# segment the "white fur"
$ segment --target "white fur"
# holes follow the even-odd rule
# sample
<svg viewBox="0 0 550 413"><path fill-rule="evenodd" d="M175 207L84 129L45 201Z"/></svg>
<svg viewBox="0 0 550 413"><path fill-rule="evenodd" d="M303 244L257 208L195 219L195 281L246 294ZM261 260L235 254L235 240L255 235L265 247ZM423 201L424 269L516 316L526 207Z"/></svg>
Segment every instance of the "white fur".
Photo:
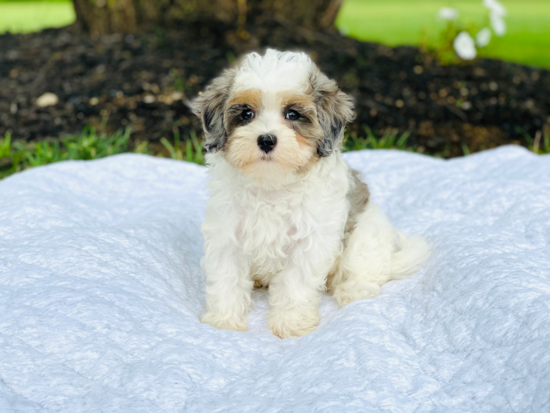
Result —
<svg viewBox="0 0 550 413"><path fill-rule="evenodd" d="M234 84L235 91L251 88L255 88L265 91L278 91L291 90L299 92L305 92L307 82L307 78L313 66L313 61L304 53L280 52L269 48L263 56L257 53L248 53L240 66Z"/></svg>
<svg viewBox="0 0 550 413"><path fill-rule="evenodd" d="M329 287L334 293L334 298L342 307L356 300L373 297L379 294L381 285L391 280L401 279L411 275L420 269L429 256L430 247L422 237L414 236L407 238L403 233L395 231L391 223L380 211L375 203L369 201L349 239L341 258L331 273Z"/></svg>
<svg viewBox="0 0 550 413"><path fill-rule="evenodd" d="M346 194L352 181L349 169L337 151L330 156L322 159L304 176L287 182L281 187L261 187L227 163L220 153L206 155L212 180L209 185L211 197L208 203L203 232L205 240L205 256L202 262L207 278L206 312L201 320L219 328L244 331L247 327L246 317L251 304L251 292L255 281L262 285L269 285L269 301L271 308L268 317L269 327L280 337L303 335L315 330L319 320L318 307L319 298L325 290L327 276L331 273L330 287L337 302L342 306L359 299L377 296L384 282L414 273L428 257L429 247L421 237L407 238L396 231L374 203L370 200L344 250L343 244L344 228L349 210Z"/></svg>
<svg viewBox="0 0 550 413"><path fill-rule="evenodd" d="M284 116L286 107L280 97L281 90L304 94L311 93L311 73L330 87L314 99L319 100L331 93L349 108L333 104L329 112L321 114L313 107L309 125L317 135L326 138L333 132L323 131L316 117L322 116L326 125L328 116L341 116L346 119L352 112L351 103L342 98L343 93L332 87L329 80L320 78L311 60L304 53L284 53L269 51L263 57L255 53L248 55L237 71L231 93L253 89L261 90L261 104L254 108L254 118L236 127L222 150L207 155L211 179L209 185L210 195L203 230L205 249L202 266L207 278L206 295L206 311L201 320L219 328L243 331L247 329L247 317L251 304L251 292L254 285L269 286L269 305L268 324L274 333L282 338L303 335L315 330L319 320L318 305L321 296L326 289L334 293L334 299L342 306L356 300L377 296L384 282L405 277L417 271L429 256L429 245L420 237L407 238L396 230L370 199L357 218L357 223L349 235L344 233L351 206L348 194L355 189L355 179L336 148L324 156L317 155L317 142L298 134L299 128ZM258 136L272 133L277 139L276 145L267 153L259 149ZM341 119L337 124L342 128L332 139L341 139L343 128ZM338 108L346 109L340 115Z"/></svg>

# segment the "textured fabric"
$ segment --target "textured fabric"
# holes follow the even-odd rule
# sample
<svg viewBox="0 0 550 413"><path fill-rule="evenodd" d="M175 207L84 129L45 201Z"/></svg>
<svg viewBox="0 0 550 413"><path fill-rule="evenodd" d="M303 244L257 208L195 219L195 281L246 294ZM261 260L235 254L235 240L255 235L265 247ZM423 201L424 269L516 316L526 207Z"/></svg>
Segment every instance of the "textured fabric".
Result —
<svg viewBox="0 0 550 413"><path fill-rule="evenodd" d="M90 162L66 162L30 170L0 181L0 412L360 412L377 411L400 412L550 412L550 156L536 156L519 147L506 147L448 161L395 151L363 151L345 155L351 166L361 171L370 186L372 197L400 230L425 236L433 246L432 258L415 278L385 284L380 296L339 309L327 294L321 304L322 322L317 332L302 338L282 340L272 335L266 325L267 293L257 290L248 333L221 331L198 322L203 303L204 279L198 264L203 251L200 230L204 210L206 169L192 164L137 155L123 155Z"/></svg>

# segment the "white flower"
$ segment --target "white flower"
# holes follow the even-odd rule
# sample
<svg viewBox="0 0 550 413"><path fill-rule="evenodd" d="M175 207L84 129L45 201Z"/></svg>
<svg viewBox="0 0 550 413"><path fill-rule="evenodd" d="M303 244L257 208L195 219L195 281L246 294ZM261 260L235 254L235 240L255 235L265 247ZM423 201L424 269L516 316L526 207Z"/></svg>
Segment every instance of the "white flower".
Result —
<svg viewBox="0 0 550 413"><path fill-rule="evenodd" d="M497 36L502 36L506 34L506 25L504 20L501 16L497 14L491 13L490 15L490 19L491 25L494 31Z"/></svg>
<svg viewBox="0 0 550 413"><path fill-rule="evenodd" d="M483 0L483 5L488 8L490 12L489 14L491 26L493 30L497 36L503 36L506 32L506 26L505 22L503 18L507 14L506 10L502 4L497 0Z"/></svg>
<svg viewBox="0 0 550 413"><path fill-rule="evenodd" d="M455 20L459 17L459 13L457 9L448 7L444 7L439 10L438 15L439 19L444 20Z"/></svg>
<svg viewBox="0 0 550 413"><path fill-rule="evenodd" d="M476 36L476 43L478 47L483 47L487 46L490 42L492 33L490 29L488 28L484 28L478 32Z"/></svg>
<svg viewBox="0 0 550 413"><path fill-rule="evenodd" d="M502 17L502 16L506 16L507 12L503 5L497 0L483 0L483 5L489 9L491 13Z"/></svg>
<svg viewBox="0 0 550 413"><path fill-rule="evenodd" d="M477 51L475 47L474 39L467 32L463 31L458 34L454 41L453 45L455 50L459 57L465 60L470 60L475 58L477 54Z"/></svg>

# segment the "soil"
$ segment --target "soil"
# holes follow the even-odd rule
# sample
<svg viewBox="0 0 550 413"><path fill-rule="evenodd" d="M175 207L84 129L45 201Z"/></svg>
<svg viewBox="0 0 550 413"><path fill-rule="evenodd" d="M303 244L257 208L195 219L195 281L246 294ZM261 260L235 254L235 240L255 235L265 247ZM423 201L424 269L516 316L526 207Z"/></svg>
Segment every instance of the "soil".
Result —
<svg viewBox="0 0 550 413"><path fill-rule="evenodd" d="M479 59L472 63L453 66L443 66L413 47L389 47L345 37L335 31L319 33L300 28L280 19L260 21L243 29L218 23L189 25L177 30L166 30L130 35L114 35L92 38L79 34L72 28L52 29L33 34L0 36L0 137L10 130L14 139L36 140L80 133L85 125L91 125L109 132L131 126L134 145L144 140L156 141L163 137L171 138L176 129L183 137L201 129L186 105L207 83L244 52L272 47L282 50L306 50L324 72L338 81L341 88L355 97L358 118L347 130L363 137L365 125L380 135L394 127L401 132L411 132L407 144L427 153L457 156L468 150L472 152L508 143L526 144L539 130L550 134L550 71L491 59ZM48 92L56 94L60 102L52 106L40 107L36 99Z"/></svg>

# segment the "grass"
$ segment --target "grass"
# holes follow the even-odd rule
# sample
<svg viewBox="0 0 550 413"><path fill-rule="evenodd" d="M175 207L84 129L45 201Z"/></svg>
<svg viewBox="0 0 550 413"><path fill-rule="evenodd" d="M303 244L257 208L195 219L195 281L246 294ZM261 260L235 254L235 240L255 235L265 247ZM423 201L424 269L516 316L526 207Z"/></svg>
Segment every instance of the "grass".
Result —
<svg viewBox="0 0 550 413"><path fill-rule="evenodd" d="M172 159L183 160L199 164L204 165L204 156L202 142L198 140L194 131L192 131L191 136L185 140L185 153L182 149L182 144L180 141L180 136L179 131L175 130L174 133L174 144L170 143L165 137L161 138L160 142L166 149Z"/></svg>
<svg viewBox="0 0 550 413"><path fill-rule="evenodd" d="M400 135L397 129L387 129L381 136L377 136L368 126L363 126L365 136L359 136L355 133L346 133L341 151L345 152L366 149L393 149L412 152L424 153L424 148L409 143L408 140L410 133L406 131ZM537 131L534 137L530 136L523 128L517 127L516 132L524 137L528 149L536 154L550 154L550 128L546 128L542 131ZM430 155L440 158L449 158L449 149ZM464 156L468 156L471 152L466 143L462 143L462 151Z"/></svg>
<svg viewBox="0 0 550 413"><path fill-rule="evenodd" d="M380 42L391 46L402 45L420 45L422 32L433 36L444 27L442 23L438 23L436 19L437 12L441 7L450 6L457 8L466 21L483 25L486 19L486 10L481 4L481 0L369 0L346 0L340 12L336 24L339 29L353 37L363 40ZM536 66L550 68L550 53L542 52L550 49L550 0L501 0L508 12L506 19L508 33L502 37L493 36L492 43L482 51L484 56L503 59L514 62Z"/></svg>
<svg viewBox="0 0 550 413"><path fill-rule="evenodd" d="M410 146L407 143L410 134L407 130L399 136L398 129L386 130L382 136L378 137L368 126L364 126L365 137L358 137L356 133L346 133L344 143L342 148L344 152L366 149L396 149L410 151L418 151L418 148Z"/></svg>
<svg viewBox="0 0 550 413"><path fill-rule="evenodd" d="M92 128L85 128L81 135L70 136L57 140L27 143L23 141L11 141L11 137L8 133L0 142L0 178L12 173L26 169L65 160L90 160L128 151L130 134L129 130L118 132L110 136L99 134Z"/></svg>
<svg viewBox="0 0 550 413"><path fill-rule="evenodd" d="M60 27L68 25L74 22L75 18L75 14L71 1L63 0L54 1L50 0L46 1L10 1L0 0L0 34L4 33L8 31L12 33L25 33L37 31L47 28Z"/></svg>
<svg viewBox="0 0 550 413"><path fill-rule="evenodd" d="M80 135L74 135L56 140L35 142L12 141L9 133L0 139L0 179L23 170L60 161L71 160L91 160L122 153L138 153L161 157L167 157L181 161L186 161L204 165L204 152L201 141L194 132L183 140L175 129L172 141L162 137L159 144L145 141L132 144L130 140L130 130L119 131L111 135L96 132L94 128L86 127ZM423 152L423 148L408 143L409 132L399 133L396 129L385 131L381 136L377 136L369 127L365 126L364 130L365 136L358 136L354 133L347 133L342 148L343 152L367 149L395 149L413 152ZM527 142L530 150L538 154L550 154L550 127L543 131L538 131L533 138L522 129L518 129L518 133L522 134ZM464 156L470 153L468 147L463 147ZM435 157L446 157L445 153L434 154Z"/></svg>
<svg viewBox="0 0 550 413"><path fill-rule="evenodd" d="M363 126L364 136L359 136L355 133L346 131L342 149L343 152L367 149L393 149L411 152L424 153L425 149L423 146L414 145L407 142L411 132L407 131L400 134L397 129L387 129L378 137L369 126ZM449 148L442 151L431 155L440 158L449 158L450 154ZM469 155L470 152L466 144L463 144L462 149L464 155ZM550 146L547 147L550 151Z"/></svg>
<svg viewBox="0 0 550 413"><path fill-rule="evenodd" d="M528 143L528 148L535 153L540 154L546 154L550 153L550 132L547 133L546 129L544 133L541 130L537 131L534 138L530 136L527 132L520 127L518 127L516 131L522 135Z"/></svg>
<svg viewBox="0 0 550 413"><path fill-rule="evenodd" d="M188 139L180 140L179 134L175 134L173 143L163 137L160 145L155 144L145 141L132 145L130 141L130 130L119 131L111 135L96 132L94 128L86 127L80 135L74 135L56 140L35 142L13 141L8 133L0 141L0 179L19 171L56 162L70 160L86 160L97 159L112 155L129 152L147 154L159 157L169 157L173 159L182 160L199 164L204 164L204 159L202 143L193 133Z"/></svg>

